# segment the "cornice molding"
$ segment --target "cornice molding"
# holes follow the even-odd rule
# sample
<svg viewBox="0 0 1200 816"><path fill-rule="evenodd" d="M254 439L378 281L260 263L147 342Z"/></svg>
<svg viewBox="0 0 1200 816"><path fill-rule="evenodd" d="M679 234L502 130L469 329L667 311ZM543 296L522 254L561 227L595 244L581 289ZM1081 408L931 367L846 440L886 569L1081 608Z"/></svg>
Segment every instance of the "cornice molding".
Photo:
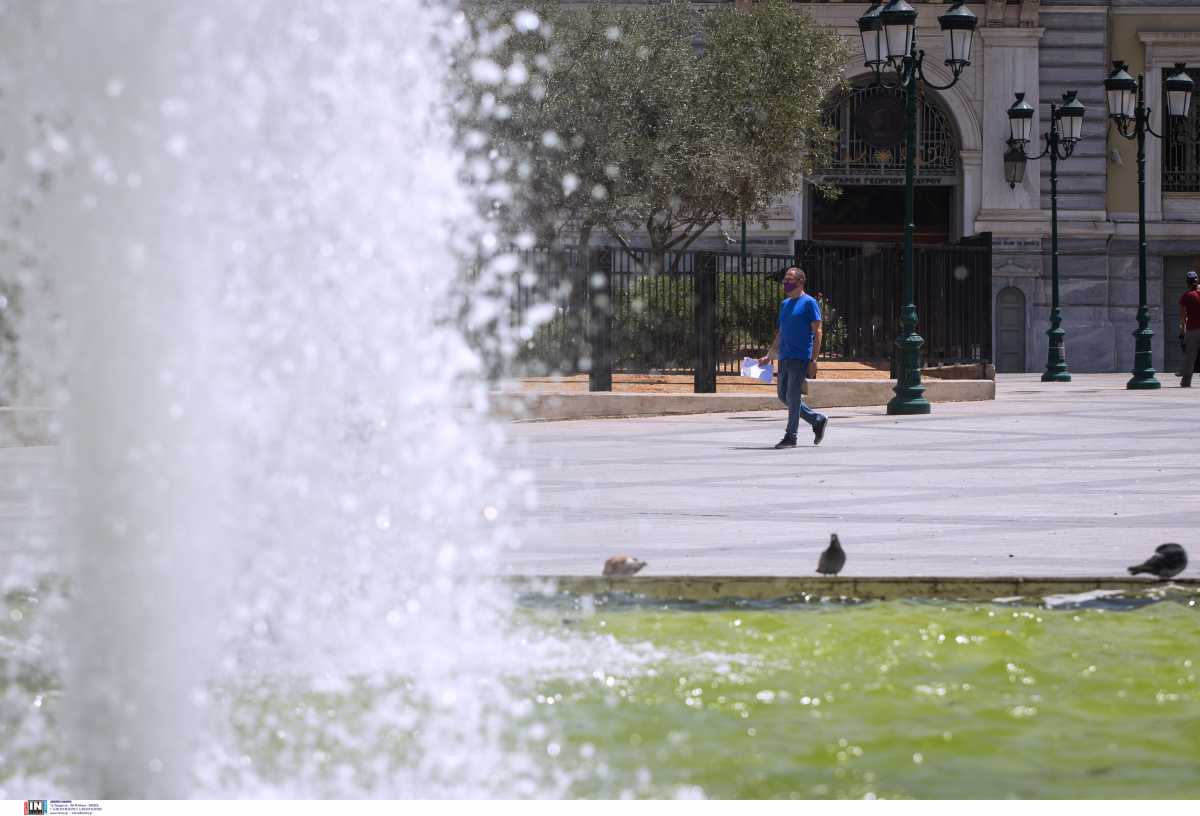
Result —
<svg viewBox="0 0 1200 816"><path fill-rule="evenodd" d="M1122 16L1175 15L1200 13L1200 8L1157 6L1138 7L1134 6L1111 7L1108 14Z"/></svg>
<svg viewBox="0 0 1200 816"><path fill-rule="evenodd" d="M1138 33L1139 40L1146 45L1157 45L1168 46L1172 45L1185 46L1200 46L1200 32L1191 32L1171 31L1167 32L1147 31Z"/></svg>

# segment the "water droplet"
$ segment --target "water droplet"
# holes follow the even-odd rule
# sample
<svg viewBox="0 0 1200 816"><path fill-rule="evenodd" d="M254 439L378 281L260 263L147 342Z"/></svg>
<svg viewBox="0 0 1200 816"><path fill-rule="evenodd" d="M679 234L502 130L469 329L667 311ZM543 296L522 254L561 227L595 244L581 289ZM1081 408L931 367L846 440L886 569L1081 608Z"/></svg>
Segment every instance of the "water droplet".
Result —
<svg viewBox="0 0 1200 816"><path fill-rule="evenodd" d="M505 73L506 80L512 85L523 85L527 80L529 75L528 70L523 62L515 61L509 67Z"/></svg>
<svg viewBox="0 0 1200 816"><path fill-rule="evenodd" d="M486 85L492 85L499 84L503 78L503 72L500 66L490 59L476 59L470 65L470 73L472 78L479 83Z"/></svg>
<svg viewBox="0 0 1200 816"><path fill-rule="evenodd" d="M514 27L519 31L523 33L532 32L538 28L540 24L540 17L533 11L528 9L524 9L519 11L515 14L513 19Z"/></svg>

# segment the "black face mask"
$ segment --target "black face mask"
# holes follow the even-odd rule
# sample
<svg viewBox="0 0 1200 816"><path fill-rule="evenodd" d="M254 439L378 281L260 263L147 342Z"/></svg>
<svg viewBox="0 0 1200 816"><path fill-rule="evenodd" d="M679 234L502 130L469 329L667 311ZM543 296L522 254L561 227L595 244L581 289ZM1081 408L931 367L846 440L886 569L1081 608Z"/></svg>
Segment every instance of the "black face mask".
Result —
<svg viewBox="0 0 1200 816"><path fill-rule="evenodd" d="M801 288L798 282L789 283L784 281L783 287L786 294L790 295Z"/></svg>

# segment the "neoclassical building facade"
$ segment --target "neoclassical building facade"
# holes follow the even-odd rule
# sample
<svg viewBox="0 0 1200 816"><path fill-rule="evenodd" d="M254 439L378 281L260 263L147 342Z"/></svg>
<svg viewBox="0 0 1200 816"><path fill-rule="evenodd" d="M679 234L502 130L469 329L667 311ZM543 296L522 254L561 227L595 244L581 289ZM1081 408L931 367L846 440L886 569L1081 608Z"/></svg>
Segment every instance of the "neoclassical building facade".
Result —
<svg viewBox="0 0 1200 816"><path fill-rule="evenodd" d="M1120 371L1132 368L1138 299L1138 218L1135 144L1121 137L1108 122L1103 83L1116 59L1126 62L1132 75L1143 74L1155 132L1163 133L1163 78L1175 63L1187 62L1200 88L1200 0L991 0L969 4L979 21L971 65L950 91L928 91L920 102L917 204L917 239L930 244L991 236L994 354L999 370L1040 371L1045 362L1050 298L1050 242L1049 159L1029 163L1022 183L1012 186L1005 180L1004 157L1009 131L1007 111L1019 91L1039 110L1038 135L1048 130L1049 103L1074 90L1087 109L1082 139L1071 158L1059 163L1059 220L1061 293L1068 364L1073 372ZM903 160L891 143L899 143L903 112L897 97L870 87L862 61L856 20L870 4L835 0L799 0L794 4L824 23L844 31L854 56L844 69L852 89L830 103L829 113L843 133L834 161L817 180L839 184L844 195L829 203L809 183L771 211L767 227L748 225L751 248L784 252L795 240L898 240L902 217ZM1148 294L1156 369L1169 371L1176 363L1176 304L1187 268L1200 266L1200 105L1194 104L1187 124L1173 129L1171 142L1147 139ZM950 77L942 68L944 42L936 19L949 5L941 0L909 0L919 12L919 35L933 81L943 85Z"/></svg>

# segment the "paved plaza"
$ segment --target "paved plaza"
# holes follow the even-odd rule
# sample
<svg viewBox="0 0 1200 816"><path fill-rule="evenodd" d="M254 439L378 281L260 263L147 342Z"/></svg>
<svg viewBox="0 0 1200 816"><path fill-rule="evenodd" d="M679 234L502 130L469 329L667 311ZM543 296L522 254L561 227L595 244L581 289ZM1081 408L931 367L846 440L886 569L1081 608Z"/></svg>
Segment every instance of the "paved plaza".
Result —
<svg viewBox="0 0 1200 816"><path fill-rule="evenodd" d="M1178 541L1191 549L1194 561L1182 578L1200 571L1200 469L1196 468L1200 389L1179 390L1177 377L1161 374L1161 391L1125 391L1126 374L1077 375L1071 384L1042 384L1036 374L1000 375L996 401L935 404L930 416L890 417L880 408L829 409L830 425L824 444L814 448L803 424L798 449L775 451L772 446L782 435L785 411L513 424L507 465L531 470L540 489L539 507L523 516L522 548L505 556L508 571L529 574L597 574L606 556L624 551L649 561L646 575L811 575L831 532L837 532L849 554L846 576L1126 576L1125 566L1143 560L1159 542Z"/></svg>
<svg viewBox="0 0 1200 816"><path fill-rule="evenodd" d="M930 416L888 417L880 407L827 409L831 421L824 444L814 448L803 425L798 449L773 450L783 431L785 411L512 424L505 466L530 471L538 487L539 506L519 517L521 547L503 555L506 573L596 575L607 556L626 551L650 562L644 575L812 575L818 554L836 531L850 555L844 576L1125 576L1124 566L1143 560L1159 542L1178 541L1191 550L1194 561L1182 577L1200 576L1200 469L1196 469L1200 389L1182 390L1168 374L1159 392L1126 392L1124 374L1078 375L1071 385L1044 385L1033 374L1000 376L996 401L935 404ZM32 574L30 559L54 540L56 499L61 495L52 447L10 442L0 447L0 559L6 579Z"/></svg>

